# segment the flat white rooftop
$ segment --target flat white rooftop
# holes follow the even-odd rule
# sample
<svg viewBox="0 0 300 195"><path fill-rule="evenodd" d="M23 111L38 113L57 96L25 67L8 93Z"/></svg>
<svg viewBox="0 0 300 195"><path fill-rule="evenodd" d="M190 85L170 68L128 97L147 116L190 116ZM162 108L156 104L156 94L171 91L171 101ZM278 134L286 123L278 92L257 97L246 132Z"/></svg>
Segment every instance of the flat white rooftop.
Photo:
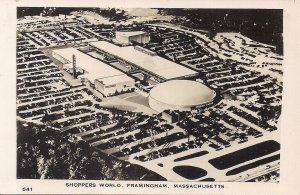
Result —
<svg viewBox="0 0 300 195"><path fill-rule="evenodd" d="M121 47L105 41L100 41L96 42L91 42L90 45L102 50L113 55L117 57L125 60L145 70L165 79L170 79L177 78L197 74L197 72L178 64L171 61L158 56L151 56L144 53L133 48L133 46Z"/></svg>
<svg viewBox="0 0 300 195"><path fill-rule="evenodd" d="M123 78L129 77L122 72L108 65L81 52L76 49L72 48L67 48L63 49L53 50L54 53L60 56L66 60L70 62L64 65L68 67L68 68L72 68L72 55L74 54L76 57L76 63L77 67L78 67L86 71L87 71L87 73L79 76L82 77L89 79L92 83L96 79L115 76L122 75L123 75L122 79Z"/></svg>
<svg viewBox="0 0 300 195"><path fill-rule="evenodd" d="M139 35L148 34L147 32L141 31L117 31L116 34L120 34L119 35L127 37Z"/></svg>
<svg viewBox="0 0 300 195"><path fill-rule="evenodd" d="M134 82L134 79L131 78L126 75L119 75L115 76L103 78L100 78L96 80L103 82L103 84L109 86L107 85L112 85L124 82Z"/></svg>

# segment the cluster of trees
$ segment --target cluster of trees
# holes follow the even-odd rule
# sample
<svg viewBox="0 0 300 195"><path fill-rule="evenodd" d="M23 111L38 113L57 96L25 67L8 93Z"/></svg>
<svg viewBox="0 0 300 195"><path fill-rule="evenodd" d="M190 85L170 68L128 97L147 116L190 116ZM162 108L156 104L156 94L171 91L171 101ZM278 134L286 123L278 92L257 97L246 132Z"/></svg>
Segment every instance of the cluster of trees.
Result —
<svg viewBox="0 0 300 195"><path fill-rule="evenodd" d="M119 91L117 89L113 95L119 95L130 92L134 92L135 89L133 88L129 88Z"/></svg>
<svg viewBox="0 0 300 195"><path fill-rule="evenodd" d="M283 30L283 10L267 9L269 10L263 9L187 9L175 8L173 9L160 9L158 13L165 15L169 15L174 16L173 22L179 24L192 28L197 29L208 30L213 34L217 32L228 31L239 32L248 37L256 41L276 46L276 52L283 54L283 40L282 36Z"/></svg>
<svg viewBox="0 0 300 195"><path fill-rule="evenodd" d="M18 8L17 9L17 18L20 18L26 16L35 16L39 15L48 16L57 16L60 14L68 15L72 12L77 11L91 11L108 18L112 21L118 21L124 19L128 19L128 16L126 15L124 10L113 8L86 8L66 7L20 7Z"/></svg>
<svg viewBox="0 0 300 195"><path fill-rule="evenodd" d="M18 7L17 10L17 18L20 18L26 16L36 16L40 15L47 16L57 16L60 14L65 14L65 15L69 14L74 11L80 11L78 10L87 11L92 9L90 8L81 8L63 7Z"/></svg>
<svg viewBox="0 0 300 195"><path fill-rule="evenodd" d="M67 137L64 137L59 133L44 125L37 125L32 123L28 123L24 126L24 122L17 122L17 178L28 179L82 179L105 180L166 180L159 175L140 166L131 164L127 162L117 159L92 148L83 142L73 143L69 142Z"/></svg>
<svg viewBox="0 0 300 195"><path fill-rule="evenodd" d="M93 11L102 16L105 17L109 18L110 21L117 21L124 20L128 19L128 16L126 15L124 10L113 8L105 8L107 9L99 8L95 8Z"/></svg>

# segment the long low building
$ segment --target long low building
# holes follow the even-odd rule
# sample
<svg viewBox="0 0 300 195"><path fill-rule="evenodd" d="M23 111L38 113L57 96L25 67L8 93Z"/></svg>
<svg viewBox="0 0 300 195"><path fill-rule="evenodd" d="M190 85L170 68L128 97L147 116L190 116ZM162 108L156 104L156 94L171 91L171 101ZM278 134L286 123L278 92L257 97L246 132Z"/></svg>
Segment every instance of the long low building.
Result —
<svg viewBox="0 0 300 195"><path fill-rule="evenodd" d="M127 91L131 91L134 89L134 85L135 81L133 79L122 72L112 67L111 66L91 57L88 55L83 53L76 49L72 48L66 48L64 49L52 50L52 56L63 63L63 68L70 73L74 72L73 71L73 54L76 58L76 71L82 74L78 77L83 80L88 82L105 96L111 96L115 94L122 93Z"/></svg>
<svg viewBox="0 0 300 195"><path fill-rule="evenodd" d="M153 55L153 52L148 52L142 48L136 48L133 46L120 47L111 43L104 41L99 41L97 42L91 42L90 45L96 49L106 53L115 57L122 61L124 61L139 68L152 75L164 80L168 80L180 78L184 78L199 74L195 71L181 65L168 60L156 55Z"/></svg>

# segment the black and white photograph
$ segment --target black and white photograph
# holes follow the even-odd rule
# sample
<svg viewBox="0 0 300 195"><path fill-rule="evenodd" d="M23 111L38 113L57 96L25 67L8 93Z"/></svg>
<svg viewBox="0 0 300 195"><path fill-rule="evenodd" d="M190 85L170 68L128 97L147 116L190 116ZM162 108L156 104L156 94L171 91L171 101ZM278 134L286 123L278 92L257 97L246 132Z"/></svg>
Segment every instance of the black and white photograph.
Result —
<svg viewBox="0 0 300 195"><path fill-rule="evenodd" d="M95 0L3 0L0 7L1 45L0 98L0 194L138 194L231 195L235 194L254 195L299 195L299 138L300 94L298 86L300 82L300 67L297 60L299 55L300 5L298 0L247 0L243 1L227 0L115 0L111 1Z"/></svg>
<svg viewBox="0 0 300 195"><path fill-rule="evenodd" d="M283 9L231 9L173 8L64 7L17 7L16 46L16 162L16 179L71 180L113 180L146 181L197 182L249 182L280 183L281 141L280 143L282 106L284 45L283 22Z"/></svg>

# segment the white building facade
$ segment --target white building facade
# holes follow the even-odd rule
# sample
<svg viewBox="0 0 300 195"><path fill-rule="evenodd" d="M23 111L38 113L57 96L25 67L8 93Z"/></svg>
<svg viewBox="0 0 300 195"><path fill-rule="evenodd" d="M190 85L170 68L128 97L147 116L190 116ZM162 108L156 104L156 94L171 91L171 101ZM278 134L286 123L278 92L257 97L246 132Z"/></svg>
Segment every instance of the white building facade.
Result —
<svg viewBox="0 0 300 195"><path fill-rule="evenodd" d="M109 77L105 78L95 79L95 89L97 90L107 97L110 96L121 94L127 92L134 91L135 89L135 85L134 87L135 81L135 80L127 76L123 75L121 75L117 76Z"/></svg>
<svg viewBox="0 0 300 195"><path fill-rule="evenodd" d="M121 31L117 31L116 34L116 40L122 43L129 44L132 42L130 41L135 41L139 43L148 43L150 41L150 37L149 33L141 31L125 32Z"/></svg>

